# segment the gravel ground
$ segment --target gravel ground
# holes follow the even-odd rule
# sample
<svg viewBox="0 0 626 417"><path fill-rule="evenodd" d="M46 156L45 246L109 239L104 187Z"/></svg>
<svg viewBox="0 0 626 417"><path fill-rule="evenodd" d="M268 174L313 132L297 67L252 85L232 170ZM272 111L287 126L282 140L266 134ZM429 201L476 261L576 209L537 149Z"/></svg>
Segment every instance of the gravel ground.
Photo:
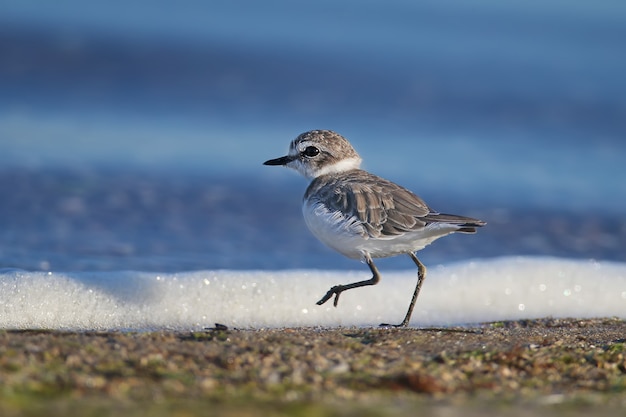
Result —
<svg viewBox="0 0 626 417"><path fill-rule="evenodd" d="M495 323L469 327L433 329L360 328L299 328L248 330L225 329L219 326L202 332L68 332L37 330L0 330L0 415L66 415L70 413L88 415L140 415L149 410L152 415L193 415L212 411L217 415L409 415L418 410L428 410L431 415L490 415L485 410L512 415L584 415L593 410L594 415L622 415L626 402L626 322L615 319L576 320L546 319Z"/></svg>

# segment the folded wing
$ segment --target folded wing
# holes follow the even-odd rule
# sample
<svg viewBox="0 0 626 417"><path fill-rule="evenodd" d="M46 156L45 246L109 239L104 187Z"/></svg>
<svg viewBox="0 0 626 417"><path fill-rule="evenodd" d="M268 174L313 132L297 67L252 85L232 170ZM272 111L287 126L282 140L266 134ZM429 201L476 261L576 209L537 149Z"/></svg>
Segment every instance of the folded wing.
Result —
<svg viewBox="0 0 626 417"><path fill-rule="evenodd" d="M373 238L381 238L397 236L420 229L432 223L443 223L458 226L458 232L467 233L474 233L477 227L484 225L482 221L466 217L439 213L429 208L423 200L410 191L394 183L361 170L333 176L332 181L322 183L315 181L310 185L305 198L314 194L321 201L325 201L329 209L351 214L363 225L363 234Z"/></svg>

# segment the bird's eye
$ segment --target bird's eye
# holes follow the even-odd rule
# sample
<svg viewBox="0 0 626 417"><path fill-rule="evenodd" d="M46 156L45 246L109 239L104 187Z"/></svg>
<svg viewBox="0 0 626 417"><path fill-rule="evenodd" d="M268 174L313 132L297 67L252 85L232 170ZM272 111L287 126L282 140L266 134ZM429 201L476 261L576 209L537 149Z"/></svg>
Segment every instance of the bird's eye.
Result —
<svg viewBox="0 0 626 417"><path fill-rule="evenodd" d="M311 158L316 156L320 153L319 149L313 146L307 146L302 153L302 155L307 156L305 157Z"/></svg>

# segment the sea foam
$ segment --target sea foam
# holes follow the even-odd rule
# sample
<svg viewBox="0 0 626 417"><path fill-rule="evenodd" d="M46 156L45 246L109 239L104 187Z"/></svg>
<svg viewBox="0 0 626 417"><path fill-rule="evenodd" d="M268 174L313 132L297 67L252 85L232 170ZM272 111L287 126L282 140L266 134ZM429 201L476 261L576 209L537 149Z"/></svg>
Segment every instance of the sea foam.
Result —
<svg viewBox="0 0 626 417"><path fill-rule="evenodd" d="M236 328L256 328L294 326L376 326L381 322L396 323L404 318L416 281L416 270L384 272L379 285L350 290L342 294L338 307L332 307L332 300L321 306L314 304L331 286L370 278L366 267L361 271L288 270L284 271L199 271L167 274L126 271L89 273L33 272L18 270L3 270L0 274L0 328L11 329L147 330L156 329L195 330L219 323ZM508 257L462 262L430 268L415 309L410 326L435 326L542 317L626 317L626 264L618 263L531 257Z"/></svg>

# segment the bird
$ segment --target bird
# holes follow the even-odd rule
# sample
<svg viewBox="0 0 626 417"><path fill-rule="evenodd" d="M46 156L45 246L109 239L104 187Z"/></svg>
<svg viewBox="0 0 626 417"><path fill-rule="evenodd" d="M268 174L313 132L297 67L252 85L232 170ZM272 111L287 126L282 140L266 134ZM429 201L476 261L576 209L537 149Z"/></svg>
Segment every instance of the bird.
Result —
<svg viewBox="0 0 626 417"><path fill-rule="evenodd" d="M311 130L301 134L291 141L287 155L265 161L263 165L282 166L294 169L311 181L303 197L302 210L305 223L314 236L329 247L349 258L364 261L372 273L371 279L332 286L316 305L322 305L334 297L333 305L337 307L340 296L344 291L378 284L382 277L373 259L407 254L417 267L418 280L406 314L401 323L396 325L384 324L380 326L407 327L409 323L421 288L426 276L426 268L415 253L439 238L456 232L472 234L487 222L469 217L440 213L432 209L419 197L408 189L360 168L362 159L347 139L332 130Z"/></svg>

